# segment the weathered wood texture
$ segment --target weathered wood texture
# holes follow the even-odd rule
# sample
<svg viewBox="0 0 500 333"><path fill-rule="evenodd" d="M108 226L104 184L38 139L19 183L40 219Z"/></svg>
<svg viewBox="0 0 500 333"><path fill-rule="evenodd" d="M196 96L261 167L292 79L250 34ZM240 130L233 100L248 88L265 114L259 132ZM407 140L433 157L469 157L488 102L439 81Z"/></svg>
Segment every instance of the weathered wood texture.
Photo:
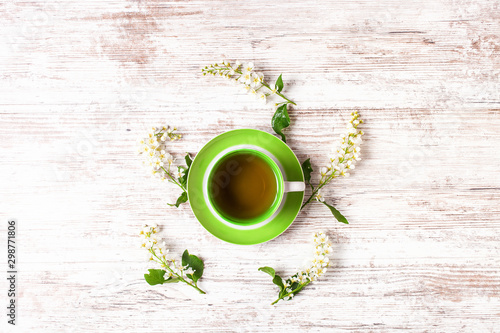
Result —
<svg viewBox="0 0 500 333"><path fill-rule="evenodd" d="M19 218L18 255L20 263L18 332L146 332L183 331L226 332L377 331L500 332L500 153L500 1L430 0L240 2L234 1L4 1L0 2L0 98L1 238L4 245L7 216ZM272 81L283 72L286 93L299 104L291 111L292 125L287 132L290 146L302 161L310 156L316 170L323 164L351 110L359 110L366 122L363 158L350 178L337 180L324 194L352 221L348 227L335 222L324 207L311 204L282 236L265 244L246 247L227 244L206 233L187 206L177 209L166 207L178 194L177 190L146 177L135 154L135 141L151 125L176 124L185 137L173 146L176 153L197 152L212 136L234 128L256 128L270 132L271 105L263 106L220 78L202 77L200 67L223 58L251 61ZM148 287L142 276L147 266L137 233L142 222L158 222L172 251L179 253L187 247L205 260L206 271L201 284L209 293L204 297L182 285ZM292 302L269 306L277 293L268 276L256 270L261 265L275 266L282 274L290 274L308 257L310 233L317 230L327 230L335 241L334 264L323 280L307 288ZM2 279L2 299L7 283ZM7 331L5 315L1 330Z"/></svg>

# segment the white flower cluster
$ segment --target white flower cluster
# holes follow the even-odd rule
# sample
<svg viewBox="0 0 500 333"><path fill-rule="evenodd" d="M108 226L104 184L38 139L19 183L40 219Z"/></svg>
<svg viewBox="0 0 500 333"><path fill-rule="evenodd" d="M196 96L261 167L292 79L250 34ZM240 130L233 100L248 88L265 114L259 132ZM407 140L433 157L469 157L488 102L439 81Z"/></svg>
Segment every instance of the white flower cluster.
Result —
<svg viewBox="0 0 500 333"><path fill-rule="evenodd" d="M349 171L355 168L355 163L360 160L360 146L362 142L362 138L363 132L357 127L364 122L359 117L358 111L351 113L352 117L351 121L348 124L345 131L340 136L340 143L335 152L330 155L330 165L321 168L320 173L321 177L319 185L321 187L333 179L342 176L348 177L350 175ZM314 198L319 201L324 201L324 200L319 190Z"/></svg>
<svg viewBox="0 0 500 333"><path fill-rule="evenodd" d="M166 248L165 242L159 240L156 235L159 230L157 223L150 225L144 224L140 233L143 237L141 240L141 246L147 249L149 253L149 260L159 263L162 267L167 269L165 278L171 277L175 275L180 276L187 274L193 274L194 272L191 268L183 267L180 262L169 255L169 249Z"/></svg>
<svg viewBox="0 0 500 333"><path fill-rule="evenodd" d="M242 65L238 60L233 64L224 60L222 61L202 68L203 75L210 74L215 76L219 75L228 79L233 83L242 85L244 91L254 96L265 104L266 100L269 95L259 90L263 88L268 88L264 81L264 75L254 71L254 64L250 62ZM270 92L276 93L275 89Z"/></svg>
<svg viewBox="0 0 500 333"><path fill-rule="evenodd" d="M169 141L173 141L181 138L181 134L175 134L176 128L170 128L165 126L160 128L152 127L145 138L138 139L138 151L144 158L142 162L144 166L152 176L164 180L175 177L171 171L171 167L174 159L166 150L166 143Z"/></svg>
<svg viewBox="0 0 500 333"><path fill-rule="evenodd" d="M297 288L298 285L316 281L320 277L325 274L329 265L329 259L328 255L332 252L332 245L327 235L323 232L318 232L314 234L315 253L310 265L289 278L283 282L286 291L289 295L284 298L286 300L292 299L294 295L292 287Z"/></svg>

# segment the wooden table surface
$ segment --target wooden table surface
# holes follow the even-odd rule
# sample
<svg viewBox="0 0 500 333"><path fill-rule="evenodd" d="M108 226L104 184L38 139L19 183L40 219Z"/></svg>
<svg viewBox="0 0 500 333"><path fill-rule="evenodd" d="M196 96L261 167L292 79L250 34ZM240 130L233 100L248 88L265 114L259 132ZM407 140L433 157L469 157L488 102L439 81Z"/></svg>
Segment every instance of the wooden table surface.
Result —
<svg viewBox="0 0 500 333"><path fill-rule="evenodd" d="M5 250L8 217L17 218L18 302L17 332L329 332L356 331L500 332L500 83L500 2L496 0L467 0L295 1L279 2L123 0L95 1L5 1L0 2L0 100L1 240ZM211 138L230 129L255 128L271 133L272 106L260 104L223 79L201 76L200 67L223 59L253 61L272 83L283 72L286 94L298 103L290 111L292 124L287 131L288 143L301 162L310 157L316 171L323 164L353 110L359 110L366 123L362 159L350 178L336 180L325 190L325 197L350 219L350 226L335 222L326 208L315 203L304 210L286 232L271 242L252 246L230 245L210 235L197 221L187 204L178 209L166 206L180 194L175 187L151 180L140 166L134 142L152 125L176 125L184 138L172 146L177 157L188 151L193 155ZM200 295L185 285L148 286L142 277L148 265L138 234L142 223L158 222L170 250L179 254L187 248L206 262L201 285L208 295ZM292 301L269 306L278 292L269 277L256 268L271 265L284 275L292 274L310 254L310 235L317 230L327 231L333 240L332 267L320 282L307 287ZM7 306L7 280L1 279L2 307ZM12 329L3 315L1 332Z"/></svg>

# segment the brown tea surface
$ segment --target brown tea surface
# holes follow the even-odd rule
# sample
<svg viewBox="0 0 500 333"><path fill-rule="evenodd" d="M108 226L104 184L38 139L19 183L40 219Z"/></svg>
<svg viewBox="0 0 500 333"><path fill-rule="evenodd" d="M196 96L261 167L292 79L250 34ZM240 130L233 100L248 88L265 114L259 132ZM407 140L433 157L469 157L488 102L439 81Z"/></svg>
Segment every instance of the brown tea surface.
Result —
<svg viewBox="0 0 500 333"><path fill-rule="evenodd" d="M221 214L227 218L235 220L243 220L255 218L265 213L272 205L276 198L277 186L277 182L276 177L272 169L265 160L258 156L251 153L237 153L226 157L217 165L214 173L210 181L210 194L216 208Z"/></svg>

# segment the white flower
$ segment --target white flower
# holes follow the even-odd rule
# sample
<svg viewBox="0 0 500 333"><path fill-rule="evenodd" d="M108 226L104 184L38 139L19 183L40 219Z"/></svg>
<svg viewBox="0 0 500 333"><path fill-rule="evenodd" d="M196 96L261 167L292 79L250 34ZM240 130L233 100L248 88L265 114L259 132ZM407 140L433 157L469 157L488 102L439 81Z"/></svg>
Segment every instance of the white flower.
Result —
<svg viewBox="0 0 500 333"><path fill-rule="evenodd" d="M316 255L314 259L313 258L313 262L317 268L325 267L328 265L329 261L328 257L324 257L326 256L319 254L321 255Z"/></svg>
<svg viewBox="0 0 500 333"><path fill-rule="evenodd" d="M332 243L329 241L328 241L323 244L323 248L325 253L328 254L332 252Z"/></svg>
<svg viewBox="0 0 500 333"><path fill-rule="evenodd" d="M168 153L167 154L165 150L162 150L158 153L157 157L161 160L165 160L169 154Z"/></svg>
<svg viewBox="0 0 500 333"><path fill-rule="evenodd" d="M307 282L308 278L308 275L306 274L300 274L299 277L299 282L302 284L306 282Z"/></svg>
<svg viewBox="0 0 500 333"><path fill-rule="evenodd" d="M322 232L318 232L320 233L316 233L314 237L314 241L317 245L318 246L324 243L328 240L328 237Z"/></svg>
<svg viewBox="0 0 500 333"><path fill-rule="evenodd" d="M315 199L320 202L324 202L324 198L321 192L321 190L318 190L318 191L315 196Z"/></svg>
<svg viewBox="0 0 500 333"><path fill-rule="evenodd" d="M264 82L264 74L260 72L255 74L259 79L259 82L262 83Z"/></svg>
<svg viewBox="0 0 500 333"><path fill-rule="evenodd" d="M158 155L158 151L155 149L150 149L147 153L147 155L150 161L151 160L155 160Z"/></svg>
<svg viewBox="0 0 500 333"><path fill-rule="evenodd" d="M174 274L181 275L182 269L182 267L177 266L176 262L174 261L172 262L172 266L171 268Z"/></svg>
<svg viewBox="0 0 500 333"><path fill-rule="evenodd" d="M259 94L258 92L257 98L262 102L265 104L266 102L266 95L264 93L260 92Z"/></svg>
<svg viewBox="0 0 500 333"><path fill-rule="evenodd" d="M174 162L174 157L173 159L172 155L168 154L166 154L166 156L164 160L165 161L170 165Z"/></svg>
<svg viewBox="0 0 500 333"><path fill-rule="evenodd" d="M263 76L262 74L252 73L251 76L251 81L250 83L253 88L258 87L263 81Z"/></svg>
<svg viewBox="0 0 500 333"><path fill-rule="evenodd" d="M146 142L150 147L155 148L158 146L158 142L156 138L157 137L150 137Z"/></svg>
<svg viewBox="0 0 500 333"><path fill-rule="evenodd" d="M156 159L153 163L155 168L158 169L161 167L163 167L163 163L160 159Z"/></svg>
<svg viewBox="0 0 500 333"><path fill-rule="evenodd" d="M243 68L244 72L247 72L248 73L252 71L254 67L254 66L253 62L248 62L250 63L245 64Z"/></svg>
<svg viewBox="0 0 500 333"><path fill-rule="evenodd" d="M250 72L244 72L239 79L239 81L247 85L250 85L252 82L252 73Z"/></svg>
<svg viewBox="0 0 500 333"><path fill-rule="evenodd" d="M154 247L155 247L155 251L156 249L159 253L163 254L165 250L166 251L167 251L166 249L166 245L164 241L160 242L157 241L157 242Z"/></svg>
<svg viewBox="0 0 500 333"><path fill-rule="evenodd" d="M148 241L147 239L144 243L144 247L148 249L149 249L153 246L153 242L152 241L148 239Z"/></svg>

